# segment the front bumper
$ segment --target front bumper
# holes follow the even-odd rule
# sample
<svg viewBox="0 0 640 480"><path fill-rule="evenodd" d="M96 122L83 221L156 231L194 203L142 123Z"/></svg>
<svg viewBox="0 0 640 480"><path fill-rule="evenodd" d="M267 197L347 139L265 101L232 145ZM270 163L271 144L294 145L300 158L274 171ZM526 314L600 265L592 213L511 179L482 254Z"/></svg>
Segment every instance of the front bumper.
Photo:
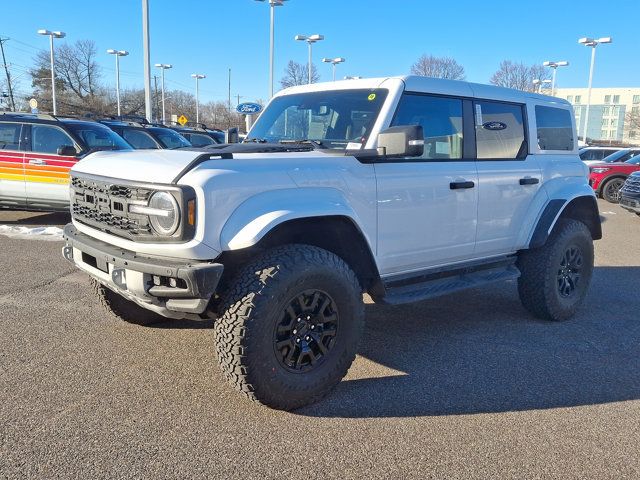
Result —
<svg viewBox="0 0 640 480"><path fill-rule="evenodd" d="M632 212L639 213L640 215L640 196L629 196L624 194L626 193L621 192L620 202L619 203L621 207Z"/></svg>
<svg viewBox="0 0 640 480"><path fill-rule="evenodd" d="M80 232L71 223L64 227L63 235L66 243L62 251L64 257L108 288L143 307L170 318L187 318L201 314L205 311L212 296L215 292L224 269L223 264L193 260L141 256L131 251L118 248Z"/></svg>

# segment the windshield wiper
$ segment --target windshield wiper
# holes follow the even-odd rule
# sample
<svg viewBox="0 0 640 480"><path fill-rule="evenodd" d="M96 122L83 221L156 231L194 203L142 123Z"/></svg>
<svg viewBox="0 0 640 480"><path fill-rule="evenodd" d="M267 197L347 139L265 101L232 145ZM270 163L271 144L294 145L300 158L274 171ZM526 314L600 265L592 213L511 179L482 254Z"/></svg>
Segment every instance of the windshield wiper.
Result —
<svg viewBox="0 0 640 480"><path fill-rule="evenodd" d="M297 144L310 145L315 149L320 149L324 146L322 142L318 140L302 139L295 139L293 140L280 140L279 143L282 144Z"/></svg>
<svg viewBox="0 0 640 480"><path fill-rule="evenodd" d="M241 143L268 143L266 139L262 138L245 138L243 142Z"/></svg>

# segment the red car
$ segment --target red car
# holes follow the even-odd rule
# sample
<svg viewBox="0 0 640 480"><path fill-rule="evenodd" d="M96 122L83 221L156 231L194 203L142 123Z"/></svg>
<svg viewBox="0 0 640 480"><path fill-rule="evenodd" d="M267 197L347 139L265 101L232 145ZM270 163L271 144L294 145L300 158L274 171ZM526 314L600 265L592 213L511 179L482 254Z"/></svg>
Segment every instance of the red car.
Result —
<svg viewBox="0 0 640 480"><path fill-rule="evenodd" d="M589 183L595 191L597 195L612 203L619 203L619 192L627 177L632 173L636 171L640 171L640 154L622 163L600 163L591 165L590 170Z"/></svg>

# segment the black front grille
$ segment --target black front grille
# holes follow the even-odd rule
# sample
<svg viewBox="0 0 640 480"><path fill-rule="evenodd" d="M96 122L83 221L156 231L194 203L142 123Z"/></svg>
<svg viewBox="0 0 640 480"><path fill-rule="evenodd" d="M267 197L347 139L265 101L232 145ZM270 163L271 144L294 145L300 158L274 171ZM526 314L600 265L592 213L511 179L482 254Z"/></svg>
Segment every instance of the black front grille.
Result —
<svg viewBox="0 0 640 480"><path fill-rule="evenodd" d="M622 192L629 193L640 194L640 176L631 176L627 178L627 179L621 190Z"/></svg>
<svg viewBox="0 0 640 480"><path fill-rule="evenodd" d="M72 176L70 184L71 190L71 212L74 219L102 231L134 240L142 236L152 235L151 227L147 216L142 214L136 214L129 212L129 204L146 204L153 191L149 188L118 184L100 180Z"/></svg>

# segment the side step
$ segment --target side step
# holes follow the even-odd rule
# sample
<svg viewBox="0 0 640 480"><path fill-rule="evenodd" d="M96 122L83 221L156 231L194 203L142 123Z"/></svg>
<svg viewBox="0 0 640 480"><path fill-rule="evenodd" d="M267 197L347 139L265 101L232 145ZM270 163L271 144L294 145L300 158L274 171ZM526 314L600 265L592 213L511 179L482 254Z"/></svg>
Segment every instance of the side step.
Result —
<svg viewBox="0 0 640 480"><path fill-rule="evenodd" d="M441 273L435 278L414 283L395 286L391 282L386 287L386 295L381 299L382 303L393 305L415 302L424 300L466 289L479 287L491 283L516 279L520 276L520 270L511 262L509 265L482 269L467 270L460 273L452 271L452 275L443 277Z"/></svg>

